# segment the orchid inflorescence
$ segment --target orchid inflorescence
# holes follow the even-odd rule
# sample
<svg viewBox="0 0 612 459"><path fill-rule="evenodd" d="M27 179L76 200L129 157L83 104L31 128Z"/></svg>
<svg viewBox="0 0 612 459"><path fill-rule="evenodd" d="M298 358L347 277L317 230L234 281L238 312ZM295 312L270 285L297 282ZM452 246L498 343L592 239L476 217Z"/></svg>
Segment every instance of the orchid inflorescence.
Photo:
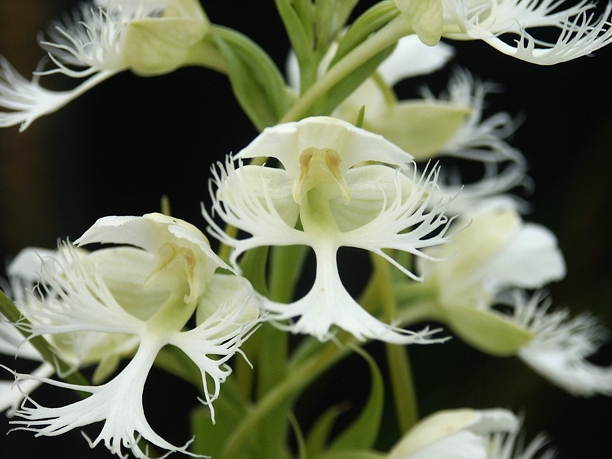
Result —
<svg viewBox="0 0 612 459"><path fill-rule="evenodd" d="M534 64L551 65L588 55L612 41L611 5L597 18L586 0L571 6L548 0L399 0L378 2L348 25L356 0L276 0L276 5L292 45L285 77L263 50L242 34L211 22L198 0L93 0L53 24L39 42L48 55L29 81L0 56L0 126L26 130L37 118L55 112L96 85L126 69L143 76L163 75L185 66L200 65L227 75L237 100L260 133L246 148L211 165L208 189L213 205L201 207L208 234L220 244L216 252L201 229L167 213L101 217L77 241L61 241L56 249L25 248L9 263L0 301L0 352L39 362L37 370L24 374L4 366L8 380L0 381L0 408L10 414L15 429L51 437L101 421L99 435L87 439L92 448L102 443L115 456L149 458L156 452L226 458L295 457L286 444L290 427L298 432L298 458L431 458L548 459L556 454L541 434L525 445L520 432L523 418L506 409L442 409L419 421L415 407L397 403L399 439L386 454L373 449L382 416L382 379L377 364L361 347L372 340L386 343L395 397L414 392L403 345L442 345L453 334L480 351L496 356L515 356L558 387L576 396L612 395L612 367L600 367L587 360L607 338L607 331L589 314L576 315L555 306L542 288L566 276L565 262L552 231L522 218L528 205L511 191L528 183L526 158L507 142L519 123L507 113L484 116L485 97L497 87L458 67L444 92L437 95L425 87L418 98L399 101L393 87L400 81L442 69L454 55L450 40L481 40L502 53ZM371 369L372 387L367 411L335 438L329 438L335 415L325 412L304 442L291 404L320 374L351 352L363 356ZM150 426L143 407L143 391L153 365L175 374L198 386L205 409L195 408L194 439L179 447L167 441ZM366 251L371 258L371 275L359 297L349 293L339 271L337 253L343 246ZM83 398L62 407L45 407L32 394L41 384L77 391ZM456 171L445 168L444 157L482 165L484 176L464 184ZM302 297L295 294L308 249L314 253L314 281ZM73 90L57 92L41 86L52 73L82 80ZM535 38L532 28L557 29L556 42ZM259 438L265 422L276 428L273 437ZM448 329L420 325L424 321L446 325ZM299 336L289 354L288 336ZM264 372L276 367L280 376L272 378Z"/></svg>

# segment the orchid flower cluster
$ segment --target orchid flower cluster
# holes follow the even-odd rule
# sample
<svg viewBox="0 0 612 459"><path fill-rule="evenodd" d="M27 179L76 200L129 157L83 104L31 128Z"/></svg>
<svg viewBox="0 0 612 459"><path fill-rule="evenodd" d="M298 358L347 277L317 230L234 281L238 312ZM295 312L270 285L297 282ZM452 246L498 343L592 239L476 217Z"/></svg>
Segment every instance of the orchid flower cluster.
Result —
<svg viewBox="0 0 612 459"><path fill-rule="evenodd" d="M555 385L576 396L612 396L612 369L588 362L608 334L592 315L575 315L555 305L542 288L565 277L565 261L552 231L522 218L528 204L510 192L529 183L526 158L507 142L518 123L506 112L484 117L485 97L497 88L458 68L442 95L423 88L419 99L399 100L393 88L399 81L441 70L453 56L452 40L482 40L501 53L533 64L551 65L589 55L612 41L612 5L597 18L586 0L571 6L553 0L383 0L354 15L358 0L276 0L291 46L286 71L281 71L262 48L240 32L212 23L198 0L92 0L53 24L39 42L48 55L30 80L19 74L6 59L0 58L0 126L25 130L41 116L48 115L125 69L144 76L163 75L185 66L201 66L227 75L238 103L260 133L247 147L212 166L208 185L212 206L202 206L202 225L219 247L215 252L203 231L163 209L161 213L101 217L77 241L61 241L56 249L26 248L10 261L0 297L0 352L41 364L27 375L6 367L0 386L0 406L16 429L30 431L37 436L56 436L101 422L96 438L85 437L92 448L102 444L117 457L165 457L169 453L218 458L549 459L557 454L542 434L525 444L521 433L522 417L505 408L445 408L419 420L406 345L442 346L452 335L493 356L515 356ZM371 372L371 390L364 411L339 433L332 432L338 408L322 413L306 436L292 411L297 398L323 373L351 353L364 357ZM153 365L192 383L202 394L192 415L193 439L182 445L171 444L148 423L143 404L143 391ZM385 343L399 434L394 446L383 452L375 447L382 424L384 379L377 363L362 347L373 340ZM339 271L337 253L343 246L368 251L371 261L370 278L358 296L348 292ZM36 401L36 388L43 384L75 392L74 403L47 408ZM444 157L482 166L484 175L464 184L456 170L445 168ZM56 92L41 85L53 73L80 80L73 90ZM295 293L311 250L314 255L314 281L301 298ZM549 42L532 35L534 28L553 30L557 38ZM288 446L292 431L298 447Z"/></svg>

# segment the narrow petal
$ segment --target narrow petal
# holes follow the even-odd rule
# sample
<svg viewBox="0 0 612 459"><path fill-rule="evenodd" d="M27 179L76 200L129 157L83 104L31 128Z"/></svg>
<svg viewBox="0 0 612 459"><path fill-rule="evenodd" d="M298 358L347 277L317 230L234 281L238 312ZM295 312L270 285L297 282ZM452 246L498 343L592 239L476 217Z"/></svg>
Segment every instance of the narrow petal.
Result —
<svg viewBox="0 0 612 459"><path fill-rule="evenodd" d="M552 65L587 55L612 42L612 29L610 25L610 17L612 10L612 4L608 3L603 14L597 19L589 12L595 5L585 0L566 9L558 9L561 2L550 0L535 2L528 0L519 0L499 2L482 3L459 0L445 0L446 20L445 37L460 39L481 39L503 53L525 61L541 65ZM559 36L555 43L546 42L533 37L527 30L539 27L551 27L560 29ZM509 44L497 37L505 32L519 36L513 44Z"/></svg>
<svg viewBox="0 0 612 459"><path fill-rule="evenodd" d="M0 57L0 110L0 127L8 127L20 124L20 131L24 131L33 121L42 116L55 112L94 86L114 75L117 71L103 71L95 74L72 90L56 92L42 88L38 83L37 76L31 82L22 77L4 58Z"/></svg>
<svg viewBox="0 0 612 459"><path fill-rule="evenodd" d="M238 352L240 347L261 320L259 312L259 304L254 291L246 279L228 275L216 275L211 282L199 306L198 317L207 316L196 328L188 331L174 333L169 337L168 341L182 350L200 369L204 390L204 402L210 409L212 419L214 423L214 411L212 403L219 395L220 386L231 372L231 368L227 365L227 361ZM208 390L208 377L212 378L213 384L212 390Z"/></svg>
<svg viewBox="0 0 612 459"><path fill-rule="evenodd" d="M520 350L519 355L532 369L547 378L554 384L574 395L588 397L598 394L612 395L612 366L602 367L590 363L587 359L598 351L599 346L609 338L609 332L599 325L595 319L586 313L570 319L568 310L547 311L550 303L537 294L528 299L521 295L515 294L515 317L527 328L535 334L535 338L527 345Z"/></svg>
<svg viewBox="0 0 612 459"><path fill-rule="evenodd" d="M34 379L29 379L16 382L12 381L11 382L0 380L0 412L3 412L10 408L8 415L12 417L13 413L22 402L26 396L32 392L42 384L41 381ZM37 368L36 368L32 374L33 376L45 378L51 377L55 373L55 369L51 365L44 363Z"/></svg>

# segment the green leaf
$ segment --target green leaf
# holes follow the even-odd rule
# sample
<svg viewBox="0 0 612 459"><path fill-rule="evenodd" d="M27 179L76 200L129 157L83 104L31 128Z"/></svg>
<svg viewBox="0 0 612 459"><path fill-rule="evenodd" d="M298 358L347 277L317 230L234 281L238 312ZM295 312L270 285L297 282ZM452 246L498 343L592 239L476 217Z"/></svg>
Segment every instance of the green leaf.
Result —
<svg viewBox="0 0 612 459"><path fill-rule="evenodd" d="M330 64L329 68L333 67L339 61L364 41L373 33L381 28L393 19L400 14L392 1L387 0L376 4L360 16L352 25L345 36L340 43L338 50Z"/></svg>
<svg viewBox="0 0 612 459"><path fill-rule="evenodd" d="M295 2L295 10L290 0L275 0L276 7L283 22L292 47L296 55L298 61L300 72L300 93L306 91L317 80L317 62L314 55L312 12L312 6L309 1L302 0Z"/></svg>
<svg viewBox="0 0 612 459"><path fill-rule="evenodd" d="M372 357L363 350L355 346L354 351L363 357L367 362L370 367L371 379L371 385L370 396L360 416L331 444L330 451L343 451L351 449L364 449L371 448L374 444L378 435L382 416L384 397L383 379L381 373Z"/></svg>
<svg viewBox="0 0 612 459"><path fill-rule="evenodd" d="M395 46L393 45L380 52L353 71L337 84L331 88L324 98L313 107L311 115L328 115L347 97L353 92L369 77L375 72L378 67L392 52Z"/></svg>
<svg viewBox="0 0 612 459"><path fill-rule="evenodd" d="M317 48L318 62L326 54L329 47L336 38L337 34L344 26L350 14L358 2L358 0L316 0L314 13L317 35L316 50Z"/></svg>
<svg viewBox="0 0 612 459"><path fill-rule="evenodd" d="M274 125L290 107L290 102L283 77L268 55L256 44L247 37L231 29L214 25L213 29L216 41L226 61L228 68L228 73L235 96L243 109L257 128L261 131L266 127Z"/></svg>
<svg viewBox="0 0 612 459"><path fill-rule="evenodd" d="M194 441L191 446L191 452L198 454L203 454L208 456L217 457L221 454L226 441L247 412L247 408L231 382L227 381L223 385L219 398L214 402L215 418L215 422L213 425L209 408L206 406L201 406L195 409L191 413L191 427L194 437ZM250 443L244 448L253 451L255 447Z"/></svg>
<svg viewBox="0 0 612 459"><path fill-rule="evenodd" d="M314 457L323 452L325 446L328 442L331 430L336 419L342 412L346 411L346 407L340 405L329 407L320 417L319 417L309 432L306 442L306 449L308 458Z"/></svg>

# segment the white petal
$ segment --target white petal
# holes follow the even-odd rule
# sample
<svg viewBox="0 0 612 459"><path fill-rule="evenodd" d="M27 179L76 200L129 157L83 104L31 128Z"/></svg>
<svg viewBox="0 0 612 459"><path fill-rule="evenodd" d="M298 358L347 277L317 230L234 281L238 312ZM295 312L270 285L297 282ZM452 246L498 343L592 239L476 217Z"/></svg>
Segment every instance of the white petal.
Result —
<svg viewBox="0 0 612 459"><path fill-rule="evenodd" d="M383 248L400 250L429 260L434 259L423 252L422 249L443 244L449 240L445 235L452 220L444 214L448 200L441 199L436 192L437 169L433 169L429 173L425 174L417 181L415 176L411 193L406 197L402 192L402 184L399 178L400 171L396 171L396 192L394 197L389 197L390 203L382 207L378 216L362 226L354 230L338 234L336 238L338 245L359 248L373 252L384 258L410 277L416 280L422 279L407 269L383 252Z"/></svg>
<svg viewBox="0 0 612 459"><path fill-rule="evenodd" d="M467 70L457 69L448 84L448 92L437 99L429 91L424 91L425 98L432 101L440 100L447 101L454 106L469 107L470 114L446 145L441 149L440 154L454 156L472 160L487 162L512 161L519 164L524 164L525 160L519 151L509 146L504 140L512 134L516 127L516 123L508 113L501 112L483 120L482 115L487 94L498 90L497 86L491 83L484 83L474 78Z"/></svg>
<svg viewBox="0 0 612 459"><path fill-rule="evenodd" d="M197 365L200 370L204 388L204 403L209 406L214 423L214 411L212 403L219 395L220 385L232 371L226 363L236 352L240 352L239 348L261 320L259 313L259 305L254 291L248 282L243 278L227 275L215 275L202 299L199 314L205 316L212 311L212 313L195 328L189 331L172 333L168 339L169 343L178 347ZM210 392L208 388L207 377L212 378L214 387Z"/></svg>
<svg viewBox="0 0 612 459"><path fill-rule="evenodd" d="M486 451L489 435L499 432L507 433L516 431L518 427L518 420L514 414L509 411L501 409L478 410L466 409L457 409L437 412L423 419L406 434L391 451L388 459L396 459L437 458L460 459L474 457L488 458Z"/></svg>
<svg viewBox="0 0 612 459"><path fill-rule="evenodd" d="M486 169L485 175L479 180L473 183L463 184L459 174L452 174L448 177L442 177L438 182L442 195L454 198L449 203L447 214L459 215L466 220L480 214L499 212L505 209L523 213L529 210L529 204L514 195L506 193L514 188L521 187L527 187L531 184L526 174L526 166L523 162L511 164L500 171L495 165L489 165Z"/></svg>
<svg viewBox="0 0 612 459"><path fill-rule="evenodd" d="M3 315L0 319L0 353L11 356L37 361L41 361L40 355L30 343L26 341L23 335L16 329L14 325L6 321Z"/></svg>
<svg viewBox="0 0 612 459"><path fill-rule="evenodd" d="M338 153L342 162L339 167L341 175L354 165L363 161L375 161L393 165L403 168L408 167L413 157L379 135L374 134L358 128L351 124L331 117L311 117L298 122L288 123L265 129L260 135L236 156L237 159L260 157L272 157L278 159L293 179L300 178L300 166L299 159L302 152L308 148L316 148L321 150L332 149Z"/></svg>
<svg viewBox="0 0 612 459"><path fill-rule="evenodd" d="M527 328L536 334L535 338L527 345L520 350L519 355L532 369L547 378L554 384L574 395L589 397L597 394L612 395L612 366L600 367L589 362L587 358L596 353L598 348L608 337L609 333L604 329L590 316L585 314L570 318L567 310L548 312L549 303L541 302L541 297L537 294L528 300L518 295L515 300L515 316Z"/></svg>
<svg viewBox="0 0 612 459"><path fill-rule="evenodd" d="M539 288L550 282L562 279L566 272L564 259L558 247L557 240L553 233L541 225L530 223L524 223L517 234L513 236L503 248L484 268L487 277L492 284L491 287L494 291L506 286L513 286L532 289Z"/></svg>
<svg viewBox="0 0 612 459"><path fill-rule="evenodd" d="M127 312L119 305L101 277L87 271L81 259L70 245L65 245L63 250L59 250L57 259L48 259L43 263L42 276L48 295L43 300L45 308L24 305L24 313L32 320L31 332L36 336L49 333L53 334L80 331L91 331L132 334L139 334L144 326L143 322Z"/></svg>
<svg viewBox="0 0 612 459"><path fill-rule="evenodd" d="M77 428L102 421L104 422L101 432L94 441L89 443L92 448L101 442L114 454L122 456L122 448L129 448L137 458L147 458L146 454L139 449L138 444L140 436L154 445L169 451L179 451L184 453L187 446L179 447L170 444L153 431L146 420L142 403L142 396L146 379L159 349L167 343L160 341L143 339L137 353L124 370L111 381L101 386L79 386L32 376L17 374L17 379L34 379L60 387L92 393L90 397L66 406L57 408L45 408L33 402L33 406L22 406L15 414L24 420L13 421L13 424L19 425L18 430L29 430L45 436L56 436Z"/></svg>
<svg viewBox="0 0 612 459"><path fill-rule="evenodd" d="M230 260L237 270L237 258L243 253L252 248L273 245L305 245L308 241L303 232L297 230L288 224L278 210L272 196L276 193L271 190L267 174L241 173L244 167L240 164L239 168L235 169L232 158L228 156L225 166L219 162L212 170L213 177L209 184L210 193L213 201L212 208L213 212L217 214L228 224L250 233L252 237L239 240L230 237L212 218L202 207L203 215L210 225L208 229L211 234L225 244L234 248ZM280 193L282 203L286 201L284 197L290 189ZM263 203L260 197L262 193L264 197ZM252 183L258 180L258 185ZM284 183L291 183L285 179ZM298 204L294 204L296 210Z"/></svg>
<svg viewBox="0 0 612 459"><path fill-rule="evenodd" d="M468 431L461 431L448 436L413 453L407 456L393 456L393 459L488 459L487 450L488 438L478 435Z"/></svg>
<svg viewBox="0 0 612 459"><path fill-rule="evenodd" d="M94 86L114 75L117 71L100 71L70 91L55 92L42 88L38 83L38 78L29 81L22 77L4 58L0 57L0 110L0 127L8 127L20 124L20 131L24 130L36 119L44 115L51 114L64 106Z"/></svg>
<svg viewBox="0 0 612 459"><path fill-rule="evenodd" d="M431 73L443 67L454 56L454 49L450 46L441 42L432 47L426 45L415 35L410 35L400 39L392 54L378 67L377 71L389 86L393 86L400 81L404 79Z"/></svg>
<svg viewBox="0 0 612 459"><path fill-rule="evenodd" d="M13 411L16 410L27 394L29 394L42 384L42 382L37 380L31 379L33 380L23 380L16 383L12 381L11 382L0 380L0 412L10 409L9 415L12 415ZM50 365L46 363L42 363L32 374L38 377L50 377L55 373L55 369Z"/></svg>
<svg viewBox="0 0 612 459"><path fill-rule="evenodd" d="M413 343L426 344L443 341L446 339L431 339L430 336L438 330L430 331L426 329L419 332L406 330L381 322L363 309L350 295L345 289L339 276L336 260L337 247L320 245L313 247L317 258L317 269L315 281L308 294L296 302L289 304L276 303L268 300L263 300L262 307L270 311L274 320L292 319L290 324L282 327L293 333L302 333L312 335L323 341L329 340L334 332L331 328L335 325L351 333L359 340L374 339L397 344L409 344Z"/></svg>
<svg viewBox="0 0 612 459"><path fill-rule="evenodd" d="M551 65L587 55L612 42L612 31L610 24L611 4L606 5L604 13L597 19L593 21L593 15L588 13L595 5L585 0L564 10L558 10L559 3L554 0L535 2L528 0L518 0L499 2L491 2L487 4L466 2L462 0L445 0L447 30L444 37L460 39L481 39L503 53L531 63L543 65ZM559 36L555 44L536 39L528 33L527 28L552 27L560 29ZM496 37L504 33L519 35L513 46Z"/></svg>

